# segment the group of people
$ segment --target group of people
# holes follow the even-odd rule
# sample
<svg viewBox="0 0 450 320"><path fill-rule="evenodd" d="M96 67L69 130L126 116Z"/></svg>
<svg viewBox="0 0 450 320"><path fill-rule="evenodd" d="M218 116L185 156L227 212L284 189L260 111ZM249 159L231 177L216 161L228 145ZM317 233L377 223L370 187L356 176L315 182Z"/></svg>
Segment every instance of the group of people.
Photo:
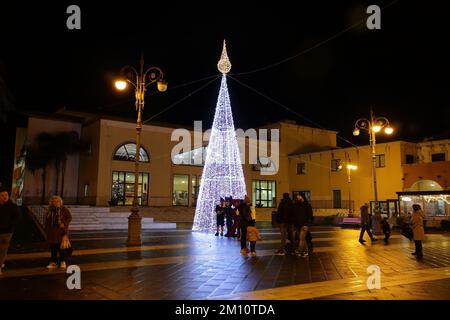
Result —
<svg viewBox="0 0 450 320"><path fill-rule="evenodd" d="M284 255L288 253L303 257L309 256L312 244L311 239L312 239L309 228L313 221L313 212L312 207L303 194L296 194L294 199L291 199L288 193L284 193L281 201L278 207L276 221L280 228L281 238L281 243L279 249L274 253L277 255ZM287 246L287 241L289 239L291 245Z"/></svg>
<svg viewBox="0 0 450 320"><path fill-rule="evenodd" d="M66 268L66 260L65 253L67 248L68 238L68 229L72 218L70 212L63 204L61 197L57 196L52 196L44 216L44 228L46 235L46 239L49 245L51 254L50 262L47 269L62 268ZM4 187L0 187L0 275L3 269L11 239L20 219L20 212L18 206L12 202L9 196L8 190Z"/></svg>
<svg viewBox="0 0 450 320"><path fill-rule="evenodd" d="M419 204L415 204L411 207L413 208L413 213L407 216L403 222L402 229L411 229L411 235L406 236L415 242L415 251L411 254L419 258L423 258L423 253L422 242L425 237L424 223L425 215ZM372 221L372 216L369 212L369 207L367 203L360 207L361 225L361 230L359 238L359 242L364 245L366 241L363 238L366 231L372 242L376 242L377 240L373 235L371 231ZM384 240L385 244L388 244L392 228L392 224L385 217L383 220L379 214L374 217L381 221L376 221L376 223L381 225L382 231L384 235Z"/></svg>
<svg viewBox="0 0 450 320"><path fill-rule="evenodd" d="M217 205L215 209L216 214L217 228L215 236L224 236L224 231L225 221L226 219L226 226L227 230L226 237L236 237L240 240L241 248L241 254L246 255L250 252L254 258L256 255L256 241L261 239L259 231L256 226L256 211L248 196L243 199L232 199L232 197L220 198L220 204ZM247 241L250 245L250 251L247 246Z"/></svg>

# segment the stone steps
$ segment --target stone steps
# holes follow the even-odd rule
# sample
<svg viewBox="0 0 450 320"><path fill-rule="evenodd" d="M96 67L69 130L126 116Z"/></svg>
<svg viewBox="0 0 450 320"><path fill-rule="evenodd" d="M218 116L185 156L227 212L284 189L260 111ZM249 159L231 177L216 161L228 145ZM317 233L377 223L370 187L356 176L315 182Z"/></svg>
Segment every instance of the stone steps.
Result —
<svg viewBox="0 0 450 320"><path fill-rule="evenodd" d="M111 212L110 207L73 206L67 206L71 213L72 217L72 221L69 227L69 230L79 231L82 230L128 230L128 218L131 212L129 211L117 211ZM168 223L162 222L156 223L153 218L142 217L142 229L176 229L176 223Z"/></svg>

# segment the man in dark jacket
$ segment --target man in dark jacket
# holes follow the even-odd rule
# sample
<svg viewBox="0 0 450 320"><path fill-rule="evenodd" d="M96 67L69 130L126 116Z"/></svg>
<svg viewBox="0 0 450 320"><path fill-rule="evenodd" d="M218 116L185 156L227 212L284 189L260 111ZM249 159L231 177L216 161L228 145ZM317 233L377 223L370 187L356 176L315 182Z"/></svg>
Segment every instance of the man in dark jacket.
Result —
<svg viewBox="0 0 450 320"><path fill-rule="evenodd" d="M247 227L252 221L251 211L250 204L251 204L250 200L246 195L244 200L241 200L241 202L238 208L239 216L240 233L241 241L241 254L246 255L248 254L247 243Z"/></svg>
<svg viewBox="0 0 450 320"><path fill-rule="evenodd" d="M233 227L233 210L231 202L232 198L230 197L225 197L225 206L223 210L226 220L227 232L225 235L225 237L233 237L235 232L231 231L233 230L232 225Z"/></svg>
<svg viewBox="0 0 450 320"><path fill-rule="evenodd" d="M366 241L363 239L364 233L366 230L372 242L376 241L376 240L373 236L370 230L370 222L369 207L367 203L363 204L360 209L361 223L361 230L359 240L360 243L364 245Z"/></svg>
<svg viewBox="0 0 450 320"><path fill-rule="evenodd" d="M293 227L293 231L292 238L295 239L295 235L299 233L299 243L298 248L295 252L295 254L306 258L309 254L307 249L306 236L308 232L309 228L309 224L312 223L313 217L313 211L311 206L306 200L304 196L300 194L297 194L294 204Z"/></svg>
<svg viewBox="0 0 450 320"><path fill-rule="evenodd" d="M280 203L278 208L276 217L276 221L280 228L281 238L281 245L279 249L274 253L277 255L285 255L285 250L286 242L288 235L293 214L294 206L292 201L290 198L288 193L284 193L283 198Z"/></svg>
<svg viewBox="0 0 450 320"><path fill-rule="evenodd" d="M0 187L0 274L2 273L1 269L5 261L10 241L16 224L19 218L19 210L16 204L15 204L9 199L9 195L7 189L3 187Z"/></svg>

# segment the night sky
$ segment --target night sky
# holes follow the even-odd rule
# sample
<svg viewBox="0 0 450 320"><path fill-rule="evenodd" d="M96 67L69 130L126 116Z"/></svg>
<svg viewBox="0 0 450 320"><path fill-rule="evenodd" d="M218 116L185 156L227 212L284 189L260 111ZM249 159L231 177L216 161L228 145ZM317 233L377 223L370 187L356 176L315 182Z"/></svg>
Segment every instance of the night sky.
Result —
<svg viewBox="0 0 450 320"><path fill-rule="evenodd" d="M351 134L356 118L369 116L369 108L373 107L376 114L388 117L397 131L394 139L413 140L431 136L438 137L447 134L450 127L449 66L450 62L448 13L436 3L404 1L271 1L128 1L115 2L97 1L52 1L21 2L13 5L0 4L0 74L11 94L16 111L41 111L52 112L63 106L70 109L135 118L133 93L117 93L111 84L122 66L128 64L138 65L140 54L144 53L147 66L158 66L164 70L170 89L163 94L153 91L146 96L146 107L143 118L147 119L181 100L178 104L152 120L192 126L194 120L203 120L206 127L211 125L220 82L218 78L203 88L212 78L191 82L219 74L216 67L225 37L232 66L231 76L254 89L250 89L230 78L228 83L236 127L247 128L282 119L293 119L304 125L319 126L338 131L341 136L359 144L368 144L367 135L355 139ZM66 25L66 7L77 3L81 8L82 30L67 30ZM367 30L366 25L366 9L371 3L382 7L381 30ZM10 116L4 129L13 126L15 116ZM11 154L3 144L2 161ZM293 56L287 62L270 66ZM294 111L287 111L282 105Z"/></svg>

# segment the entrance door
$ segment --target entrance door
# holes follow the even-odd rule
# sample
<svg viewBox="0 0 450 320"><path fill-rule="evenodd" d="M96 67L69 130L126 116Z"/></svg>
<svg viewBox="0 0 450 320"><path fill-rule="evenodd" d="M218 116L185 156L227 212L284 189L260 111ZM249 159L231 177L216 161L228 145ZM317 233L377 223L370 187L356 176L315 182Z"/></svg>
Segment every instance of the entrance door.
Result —
<svg viewBox="0 0 450 320"><path fill-rule="evenodd" d="M334 209L338 209L342 208L341 197L341 190L333 190L333 207Z"/></svg>

